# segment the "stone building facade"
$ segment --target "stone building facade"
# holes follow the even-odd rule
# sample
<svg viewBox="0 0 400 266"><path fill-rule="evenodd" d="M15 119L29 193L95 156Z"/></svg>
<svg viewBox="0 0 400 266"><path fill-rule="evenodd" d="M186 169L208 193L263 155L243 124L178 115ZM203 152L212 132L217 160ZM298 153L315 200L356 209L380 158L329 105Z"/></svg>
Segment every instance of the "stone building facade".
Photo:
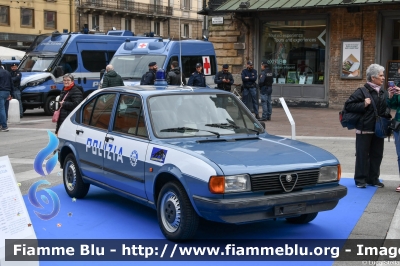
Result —
<svg viewBox="0 0 400 266"><path fill-rule="evenodd" d="M225 13L212 15L224 18L224 25L210 25L210 39L213 43L217 53L219 66L225 63L230 65L232 73L235 74L235 83L240 83L240 71L245 67L248 60L254 61L256 70L259 70L262 61L272 62L271 66L279 68L277 52L282 54L281 59L285 62L283 67L287 67L286 75L281 78L282 83L278 82L279 76L276 77L276 82L273 86L273 98L276 103L279 97L284 97L290 106L342 107L344 102L353 91L364 84L366 80L365 71L370 64L377 63L387 68L389 60L399 60L400 42L400 5L387 4L371 5L319 7L305 9L256 10L252 11L251 6L247 12L238 9L237 12ZM361 73L358 77L343 76L343 49L344 41L361 41L360 69ZM312 76L309 83L301 80L301 71L295 72L302 67L299 63L311 65L315 57L319 58L309 70L305 69L303 74ZM289 36L301 36L302 42L294 38L282 39L283 45L277 43L277 36ZM286 47L287 52L282 52L279 46ZM296 55L303 53L304 59ZM294 79L288 79L293 73ZM296 44L288 43L295 40ZM293 69L288 65L293 63Z"/></svg>

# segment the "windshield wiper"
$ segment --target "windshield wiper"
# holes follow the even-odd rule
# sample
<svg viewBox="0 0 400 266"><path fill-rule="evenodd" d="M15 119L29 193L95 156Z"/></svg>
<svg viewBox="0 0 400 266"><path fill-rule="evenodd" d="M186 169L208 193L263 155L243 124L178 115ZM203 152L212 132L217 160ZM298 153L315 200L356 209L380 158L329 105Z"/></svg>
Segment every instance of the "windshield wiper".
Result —
<svg viewBox="0 0 400 266"><path fill-rule="evenodd" d="M203 131L211 133L217 135L217 138L221 137L219 136L221 135L217 132L205 130L195 129L196 128L182 127L178 127L174 128L169 128L160 130L160 132L176 132L180 133L191 132L196 132Z"/></svg>
<svg viewBox="0 0 400 266"><path fill-rule="evenodd" d="M231 128L237 129L240 128L240 127L234 124L228 123L213 123L211 124L205 124L205 126L220 128L224 129Z"/></svg>

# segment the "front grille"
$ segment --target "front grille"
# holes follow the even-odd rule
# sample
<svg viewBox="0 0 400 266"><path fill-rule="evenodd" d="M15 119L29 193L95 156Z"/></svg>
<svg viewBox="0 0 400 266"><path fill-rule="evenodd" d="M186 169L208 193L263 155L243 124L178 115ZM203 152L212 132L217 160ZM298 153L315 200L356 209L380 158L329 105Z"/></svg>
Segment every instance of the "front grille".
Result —
<svg viewBox="0 0 400 266"><path fill-rule="evenodd" d="M291 190L292 185L291 187L290 183L285 180L280 181L279 179L281 175L293 174L297 174L298 178L297 177L297 182L293 189L293 190L297 190L308 186L312 186L316 184L318 180L319 174L319 169L312 169L310 170L283 172L251 175L251 181L252 191L279 192L285 191L282 186L283 184L287 190ZM295 181L294 177L292 182Z"/></svg>

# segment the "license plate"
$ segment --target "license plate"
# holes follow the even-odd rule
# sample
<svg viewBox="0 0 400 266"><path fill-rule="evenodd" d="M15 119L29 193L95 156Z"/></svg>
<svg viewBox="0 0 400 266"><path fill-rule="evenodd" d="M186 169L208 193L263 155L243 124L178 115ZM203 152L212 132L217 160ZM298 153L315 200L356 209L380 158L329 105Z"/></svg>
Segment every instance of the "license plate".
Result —
<svg viewBox="0 0 400 266"><path fill-rule="evenodd" d="M282 215L293 214L297 214L304 213L306 209L306 204L304 203L298 203L300 204L287 205L279 206L275 206L275 215Z"/></svg>

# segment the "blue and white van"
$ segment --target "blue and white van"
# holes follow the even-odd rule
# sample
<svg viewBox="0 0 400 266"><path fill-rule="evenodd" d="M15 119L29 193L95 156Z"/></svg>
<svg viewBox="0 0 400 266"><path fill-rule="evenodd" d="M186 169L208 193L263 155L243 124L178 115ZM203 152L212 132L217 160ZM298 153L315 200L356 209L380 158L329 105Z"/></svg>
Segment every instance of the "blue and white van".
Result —
<svg viewBox="0 0 400 266"><path fill-rule="evenodd" d="M22 74L21 88L22 92L22 100L24 109L43 108L46 114L51 115L54 111L54 103L55 99L63 88L62 77L65 73L72 73L75 79L75 84L81 86L83 89L85 97L98 87L100 78L100 71L105 68L121 44L128 40L132 41L145 37L127 36L97 35L74 33L69 33L63 34L56 32L43 39L40 43L36 43L23 59L19 67Z"/></svg>
<svg viewBox="0 0 400 266"><path fill-rule="evenodd" d="M116 52L111 61L115 71L124 79L124 84L130 86L138 85L142 77L148 70L148 64L151 62L156 62L159 69L162 68L168 73L172 62L177 61L187 80L195 70L196 63L203 63L203 72L206 77L206 83L210 85L214 83L214 77L217 71L217 63L215 51L212 43L207 41L195 40L174 41L166 39L147 39L139 39L135 41L131 41L127 40Z"/></svg>

